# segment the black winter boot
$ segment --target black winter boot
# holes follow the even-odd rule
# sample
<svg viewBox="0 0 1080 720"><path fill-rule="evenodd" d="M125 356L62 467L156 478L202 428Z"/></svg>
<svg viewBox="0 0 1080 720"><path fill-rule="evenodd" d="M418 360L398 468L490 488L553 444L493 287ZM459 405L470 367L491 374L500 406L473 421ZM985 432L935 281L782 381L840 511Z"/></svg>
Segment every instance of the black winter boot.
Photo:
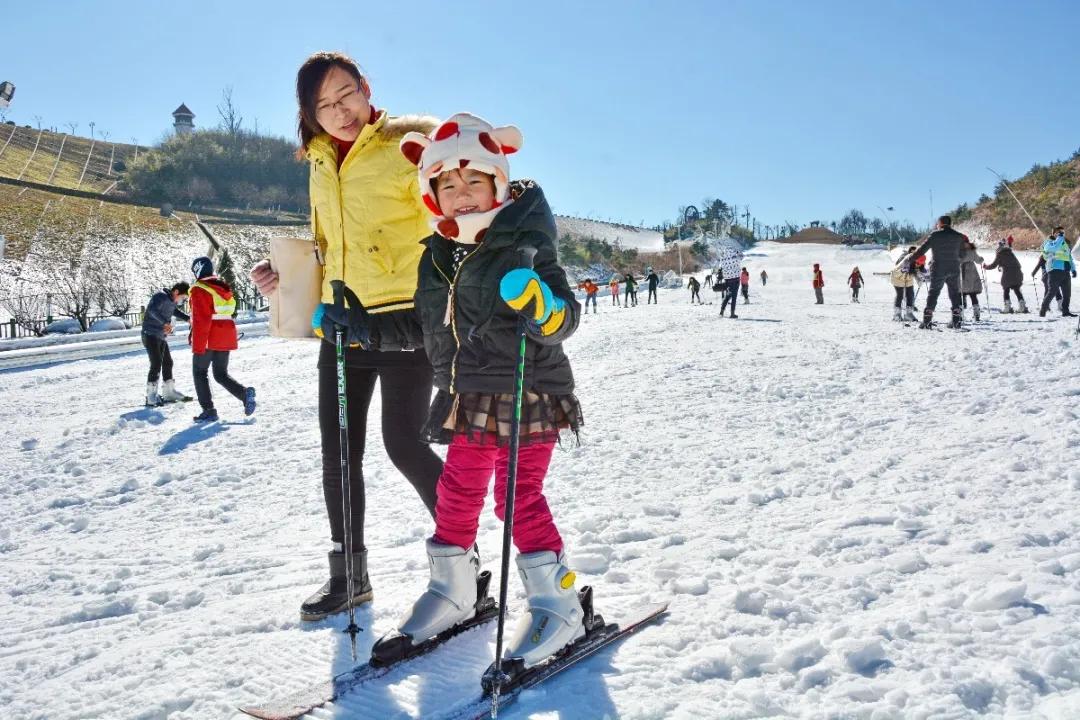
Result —
<svg viewBox="0 0 1080 720"><path fill-rule="evenodd" d="M952 312L952 317L948 327L952 329L961 329L962 325L962 311L958 309L954 309Z"/></svg>
<svg viewBox="0 0 1080 720"><path fill-rule="evenodd" d="M932 321L933 313L930 311L924 311L923 316L923 321L917 326L921 329L932 329Z"/></svg>
<svg viewBox="0 0 1080 720"><path fill-rule="evenodd" d="M346 576L345 556L343 552L329 552L330 579L301 605L300 613L302 621L311 621L322 620L330 615L345 611L349 608L348 587ZM353 554L353 570L354 576L352 606L355 607L371 601L373 596L366 565L366 551Z"/></svg>

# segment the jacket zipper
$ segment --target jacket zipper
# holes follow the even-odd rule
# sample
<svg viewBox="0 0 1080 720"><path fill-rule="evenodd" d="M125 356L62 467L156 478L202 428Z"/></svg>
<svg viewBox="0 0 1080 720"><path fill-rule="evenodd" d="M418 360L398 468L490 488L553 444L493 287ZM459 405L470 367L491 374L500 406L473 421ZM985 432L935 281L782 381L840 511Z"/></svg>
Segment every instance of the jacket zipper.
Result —
<svg viewBox="0 0 1080 720"><path fill-rule="evenodd" d="M433 258L432 263L438 271L449 284L448 301L448 310L452 332L455 342L455 351L451 366L450 394L456 394L456 371L461 344L456 325L456 313L454 307L454 297L457 282L464 264L474 255L476 251L463 258L454 274L453 280L449 279Z"/></svg>

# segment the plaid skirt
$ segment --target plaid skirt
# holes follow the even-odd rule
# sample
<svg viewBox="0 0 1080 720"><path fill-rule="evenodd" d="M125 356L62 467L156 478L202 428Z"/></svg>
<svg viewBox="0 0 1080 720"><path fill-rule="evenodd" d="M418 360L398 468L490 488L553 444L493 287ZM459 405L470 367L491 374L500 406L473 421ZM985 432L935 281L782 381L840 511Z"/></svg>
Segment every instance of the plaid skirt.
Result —
<svg viewBox="0 0 1080 720"><path fill-rule="evenodd" d="M513 394L452 393L440 389L433 400L421 438L428 443L449 444L456 435L465 435L470 442L485 444L493 442L500 446L509 444L513 409ZM580 404L575 395L554 395L526 392L523 398L519 436L521 445L559 441L562 430L570 430L577 440L583 417Z"/></svg>

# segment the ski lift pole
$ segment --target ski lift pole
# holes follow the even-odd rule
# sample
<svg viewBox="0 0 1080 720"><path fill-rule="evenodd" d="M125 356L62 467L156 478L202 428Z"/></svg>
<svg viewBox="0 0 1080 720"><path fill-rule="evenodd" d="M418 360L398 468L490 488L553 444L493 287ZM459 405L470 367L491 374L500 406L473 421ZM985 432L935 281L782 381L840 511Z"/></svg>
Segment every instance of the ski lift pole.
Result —
<svg viewBox="0 0 1080 720"><path fill-rule="evenodd" d="M527 322L526 317L518 315L518 351L513 394L513 413L511 417L507 477L505 495L500 584L499 609L495 659L492 673L491 718L497 718L501 686L510 678L502 671L502 661L508 589L509 567L515 504L517 469L520 440L520 427L523 399L523 387L526 358ZM537 249L525 246L519 250L519 267L532 268Z"/></svg>
<svg viewBox="0 0 1080 720"><path fill-rule="evenodd" d="M335 322L335 337L338 413L342 493L344 546L349 624L344 630L350 637L352 660L357 660L356 638L361 629L356 625L353 599L354 595L354 580L351 488L349 468L349 448L345 364L344 357L345 328ZM344 308L344 281L335 280L331 282L335 305Z"/></svg>

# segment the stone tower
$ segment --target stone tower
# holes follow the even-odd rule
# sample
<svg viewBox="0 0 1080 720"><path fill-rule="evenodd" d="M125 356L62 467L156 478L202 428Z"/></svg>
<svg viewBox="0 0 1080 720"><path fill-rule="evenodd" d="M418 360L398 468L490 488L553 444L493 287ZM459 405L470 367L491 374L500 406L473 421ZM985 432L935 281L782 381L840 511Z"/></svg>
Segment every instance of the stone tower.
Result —
<svg viewBox="0 0 1080 720"><path fill-rule="evenodd" d="M177 135L190 134L194 129L193 119L196 115L183 103L171 114L174 118L174 128Z"/></svg>

